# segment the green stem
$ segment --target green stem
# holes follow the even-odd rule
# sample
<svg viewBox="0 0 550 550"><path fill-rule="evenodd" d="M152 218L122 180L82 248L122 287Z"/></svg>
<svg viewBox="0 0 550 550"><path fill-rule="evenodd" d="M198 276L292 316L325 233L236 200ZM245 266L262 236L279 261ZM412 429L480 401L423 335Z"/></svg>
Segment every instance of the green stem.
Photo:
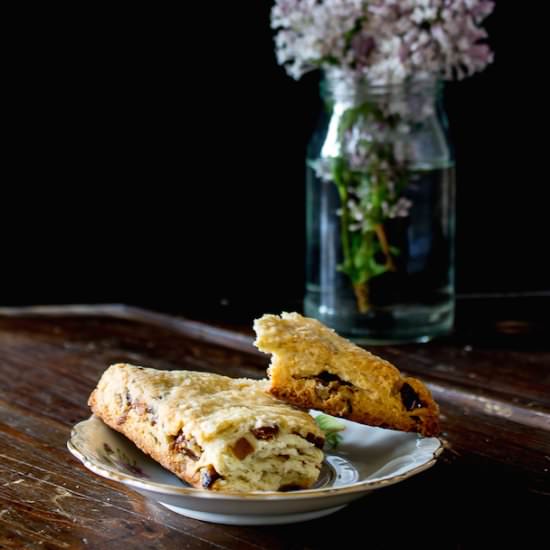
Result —
<svg viewBox="0 0 550 550"><path fill-rule="evenodd" d="M347 191L344 186L343 189L339 188L342 207L342 213L340 221L341 228L340 229L342 248L344 258L344 262L348 267L352 266L350 245L349 240L349 211L347 205Z"/></svg>
<svg viewBox="0 0 550 550"><path fill-rule="evenodd" d="M333 167L333 178L339 194L341 205L342 214L340 217L340 233L344 265L348 269L352 267L351 252L349 237L349 212L347 204L348 198L347 187L337 167Z"/></svg>

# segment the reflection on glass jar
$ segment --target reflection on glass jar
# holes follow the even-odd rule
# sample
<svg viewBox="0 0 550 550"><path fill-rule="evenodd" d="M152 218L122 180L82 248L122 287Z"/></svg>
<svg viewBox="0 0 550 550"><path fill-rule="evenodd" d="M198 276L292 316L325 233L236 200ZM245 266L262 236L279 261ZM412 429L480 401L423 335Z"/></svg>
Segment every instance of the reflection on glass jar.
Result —
<svg viewBox="0 0 550 550"><path fill-rule="evenodd" d="M453 253L454 227L454 176L453 161L446 130L446 120L441 101L442 83L430 78L413 80L400 85L370 86L362 82L343 80L332 74L323 83L326 108L308 151L307 206L307 281L304 307L306 314L319 319L339 332L359 342L372 343L403 341L424 341L452 330L454 310Z"/></svg>

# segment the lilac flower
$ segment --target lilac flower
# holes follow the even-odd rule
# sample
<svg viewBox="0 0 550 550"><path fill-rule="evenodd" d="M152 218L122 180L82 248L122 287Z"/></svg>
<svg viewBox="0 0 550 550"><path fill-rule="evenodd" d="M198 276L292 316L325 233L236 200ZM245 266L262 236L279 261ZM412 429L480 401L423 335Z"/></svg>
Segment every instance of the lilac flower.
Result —
<svg viewBox="0 0 550 550"><path fill-rule="evenodd" d="M484 41L488 35L480 25L493 10L494 2L486 0L276 0L272 13L272 27L277 30L276 43L277 58L291 76L297 79L309 70L320 67L326 68L337 67L357 78L365 78L374 83L400 82L409 77L421 73L438 74L448 79L465 77L482 70L493 60L492 52Z"/></svg>
<svg viewBox="0 0 550 550"><path fill-rule="evenodd" d="M271 14L272 27L279 30L276 36L276 50L278 62L284 65L289 75L296 79L300 78L304 73L319 66L335 64L348 66L350 58L346 35L353 32L357 22L364 16L366 3L361 0L328 0L321 2L314 0L277 0Z"/></svg>
<svg viewBox="0 0 550 550"><path fill-rule="evenodd" d="M412 206L412 201L404 197L400 197L396 203L388 208L387 216L390 218L407 217Z"/></svg>

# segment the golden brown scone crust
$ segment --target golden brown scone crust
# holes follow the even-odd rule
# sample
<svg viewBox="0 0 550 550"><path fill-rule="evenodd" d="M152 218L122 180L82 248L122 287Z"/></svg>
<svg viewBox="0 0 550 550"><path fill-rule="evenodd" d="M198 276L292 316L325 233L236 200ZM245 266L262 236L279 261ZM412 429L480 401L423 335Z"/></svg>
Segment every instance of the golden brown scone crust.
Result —
<svg viewBox="0 0 550 550"><path fill-rule="evenodd" d="M439 433L439 409L427 387L417 379L402 376L398 369L391 364L341 337L317 320L304 317L296 313L283 313L280 317L275 315L265 315L253 323L257 338L254 344L262 351L273 354L268 372L271 384L268 389L270 394L297 406L319 410L365 424L398 430L418 432L426 437Z"/></svg>
<svg viewBox="0 0 550 550"><path fill-rule="evenodd" d="M193 486L213 490L235 491L278 490L287 486L306 488L312 485L318 477L323 457L323 433L310 415L276 399L265 392L267 382L247 379L234 379L216 374L185 371L162 371L118 363L106 370L89 399L89 404L94 414L111 427L122 433L162 465Z"/></svg>

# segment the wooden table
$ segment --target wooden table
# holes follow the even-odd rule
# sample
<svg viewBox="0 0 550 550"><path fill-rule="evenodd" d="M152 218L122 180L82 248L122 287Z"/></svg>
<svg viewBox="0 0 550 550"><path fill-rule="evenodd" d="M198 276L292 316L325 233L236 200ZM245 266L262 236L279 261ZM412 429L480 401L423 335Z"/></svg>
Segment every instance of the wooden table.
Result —
<svg viewBox="0 0 550 550"><path fill-rule="evenodd" d="M73 307L0 310L0 548L197 548L364 548L447 548L500 547L514 535L521 535L521 548L531 548L539 536L546 536L550 517L550 352L543 347L535 351L472 345L449 340L428 344L377 348L377 352L407 372L421 376L428 383L441 406L444 436L449 446L435 467L405 482L377 491L327 518L300 524L270 527L233 527L210 524L178 516L123 486L91 474L65 448L72 425L90 415L85 401L105 367L114 362L123 361L160 368L202 370L241 376L263 377L269 359L252 348L252 334L123 306Z"/></svg>

